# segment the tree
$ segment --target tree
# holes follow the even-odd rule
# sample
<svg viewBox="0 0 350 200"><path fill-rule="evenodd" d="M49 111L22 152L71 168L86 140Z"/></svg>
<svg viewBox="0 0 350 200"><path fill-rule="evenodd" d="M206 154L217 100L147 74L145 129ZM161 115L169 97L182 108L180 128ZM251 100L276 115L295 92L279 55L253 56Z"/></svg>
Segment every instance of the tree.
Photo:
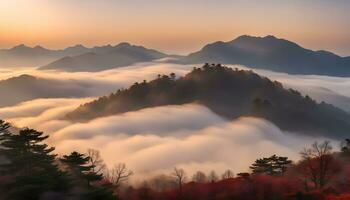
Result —
<svg viewBox="0 0 350 200"><path fill-rule="evenodd" d="M10 125L0 120L0 153L7 161L0 164L0 174L9 176L11 181L3 188L6 192L7 198L13 200L19 199L34 200L38 199L41 196L48 192L63 192L69 189L70 184L69 183L66 174L59 170L58 166L55 163L56 155L51 153L55 150L43 142L49 137L47 136L43 136L43 133L35 130L26 128L19 131L19 133L14 134L8 130L9 126Z"/></svg>
<svg viewBox="0 0 350 200"><path fill-rule="evenodd" d="M6 121L0 120L0 134L5 134L9 132L8 129L10 128L10 124L5 122Z"/></svg>
<svg viewBox="0 0 350 200"><path fill-rule="evenodd" d="M350 153L350 139L344 139L346 140L342 141L341 146L341 152L345 155L349 155Z"/></svg>
<svg viewBox="0 0 350 200"><path fill-rule="evenodd" d="M170 76L171 80L175 80L176 78L176 74L175 73L171 73Z"/></svg>
<svg viewBox="0 0 350 200"><path fill-rule="evenodd" d="M268 175L277 176L283 175L286 170L288 165L291 164L292 161L290 159L289 161L287 157L282 157L274 155L271 156L267 158L265 158L258 159L250 166L250 170L251 168L253 174L264 174Z"/></svg>
<svg viewBox="0 0 350 200"><path fill-rule="evenodd" d="M172 175L175 179L176 183L177 183L180 194L181 196L182 192L182 187L184 182L186 178L186 174L184 170L180 168L177 168L175 167L173 172Z"/></svg>
<svg viewBox="0 0 350 200"><path fill-rule="evenodd" d="M109 170L106 176L109 181L114 185L117 187L119 187L121 183L129 179L129 177L133 175L134 174L132 170L127 169L126 164L122 163L121 163L114 165L114 167L110 170Z"/></svg>
<svg viewBox="0 0 350 200"><path fill-rule="evenodd" d="M88 187L90 187L92 182L102 180L103 177L102 174L97 174L99 173L94 172L94 166L91 164L89 164L90 158L89 156L86 156L75 151L69 155L65 155L60 159L62 163L66 164L67 165L72 176L79 180L83 182L85 181Z"/></svg>
<svg viewBox="0 0 350 200"><path fill-rule="evenodd" d="M87 199L95 200L101 199L112 200L117 199L110 190L109 185L99 184L95 184L93 183L101 182L103 178L103 174L95 171L95 166L91 163L91 159L90 157L75 151L68 155L65 155L59 160L67 166L69 173L74 180L79 184L76 185L85 190L84 198Z"/></svg>
<svg viewBox="0 0 350 200"><path fill-rule="evenodd" d="M207 180L207 178L204 172L200 171L198 171L193 175L192 179L194 182L201 183L205 183Z"/></svg>
<svg viewBox="0 0 350 200"><path fill-rule="evenodd" d="M89 163L92 167L93 165L92 171L96 173L101 173L106 170L106 166L103 160L100 155L100 152L98 150L92 149L88 149L87 152L87 154L89 158Z"/></svg>
<svg viewBox="0 0 350 200"><path fill-rule="evenodd" d="M227 170L222 174L222 178L223 180L227 179L234 178L234 173L229 169Z"/></svg>
<svg viewBox="0 0 350 200"><path fill-rule="evenodd" d="M246 180L249 179L250 175L249 173L245 172L241 172L237 174L237 178L238 177Z"/></svg>
<svg viewBox="0 0 350 200"><path fill-rule="evenodd" d="M316 142L313 144L311 148L305 148L301 153L303 159L300 162L298 166L299 171L303 174L306 181L309 180L313 183L315 188L323 188L330 180L334 174L338 172L339 168L338 163L334 159L332 155L332 147L329 141L326 141L320 144Z"/></svg>
<svg viewBox="0 0 350 200"><path fill-rule="evenodd" d="M208 178L208 180L213 183L214 182L218 181L219 179L219 178L214 170L213 170L209 173Z"/></svg>

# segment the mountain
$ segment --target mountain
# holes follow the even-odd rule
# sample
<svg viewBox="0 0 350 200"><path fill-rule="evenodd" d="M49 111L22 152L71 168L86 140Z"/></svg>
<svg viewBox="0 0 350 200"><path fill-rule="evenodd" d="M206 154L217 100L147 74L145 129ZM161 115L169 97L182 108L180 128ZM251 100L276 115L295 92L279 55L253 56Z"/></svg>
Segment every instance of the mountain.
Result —
<svg viewBox="0 0 350 200"><path fill-rule="evenodd" d="M284 130L293 131L316 135L322 135L334 138L341 138L346 137L350 129L350 114L329 104L323 102L319 104L307 96L303 96L297 91L290 89L285 89L280 83L258 75L251 71L233 69L219 65L206 65L201 68L197 68L183 77L176 79L174 74L161 76L154 80L149 82L136 83L128 89L120 90L108 96L105 96L86 104L82 105L72 112L67 114L66 118L73 121L83 121L90 120L95 118L137 110L149 107L168 105L179 105L189 103L198 103L208 107L214 112L230 120L238 117L245 116L261 117L272 122Z"/></svg>
<svg viewBox="0 0 350 200"><path fill-rule="evenodd" d="M0 67L34 67L43 65L52 61L68 55L73 56L85 53L89 51L89 49L81 45L77 45L73 47L69 47L65 49L61 50L52 50L44 48L40 46L29 47L22 44L9 49L0 49Z"/></svg>
<svg viewBox="0 0 350 200"><path fill-rule="evenodd" d="M81 55L70 57L72 56L68 56L55 61L39 68L43 70L54 69L69 71L98 71L110 69L117 67L125 66L133 64L137 62L144 62L162 58L166 57L166 55L162 53L155 50L145 48L141 46L137 46L131 45L127 43L122 43L118 45L112 46L96 47L90 50L90 52Z"/></svg>
<svg viewBox="0 0 350 200"><path fill-rule="evenodd" d="M245 35L239 37L234 40L227 42L217 42L204 46L200 51L190 54L182 59L181 60L182 63L212 63L239 64L257 68L289 73L292 74L310 74L336 76L345 77L350 76L350 57L342 57L327 51L313 51L302 47L295 43L283 39L279 39L273 36L259 37L254 37Z"/></svg>
<svg viewBox="0 0 350 200"><path fill-rule="evenodd" d="M14 105L22 102L39 98L52 98L75 97L81 97L88 96L88 94L84 94L77 84L75 85L70 83L57 80L46 79L24 74L20 76L16 77L8 78L10 79L0 81L0 91L7 91L0 97L0 107Z"/></svg>

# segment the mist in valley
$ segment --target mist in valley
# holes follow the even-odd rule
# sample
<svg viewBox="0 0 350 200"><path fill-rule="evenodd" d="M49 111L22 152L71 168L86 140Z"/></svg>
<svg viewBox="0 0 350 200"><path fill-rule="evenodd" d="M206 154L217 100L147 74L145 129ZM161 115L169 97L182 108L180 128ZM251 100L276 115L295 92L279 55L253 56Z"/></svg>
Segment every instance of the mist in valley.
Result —
<svg viewBox="0 0 350 200"><path fill-rule="evenodd" d="M107 95L121 88L127 88L136 81L152 80L159 74L169 74L173 72L179 77L190 71L195 65L182 65L159 62L149 62L116 69L98 72L81 72L39 71L34 69L21 71L17 70L0 73L0 77L4 80L11 76L17 76L23 73L44 79L58 81L70 89L74 88L75 97L68 97L63 95L59 98L39 98L0 108L0 117L17 127L30 127L44 132L50 136L49 143L56 147L56 152L61 155L76 150L84 153L88 148L98 149L108 166L112 166L117 163L126 163L135 173L134 180L171 171L175 166L183 168L190 173L200 169L207 172L215 170L221 173L226 169L230 169L237 173L245 171L256 158L269 156L276 153L287 156L295 161L300 158L299 152L302 148L316 141L322 141L328 139L323 137L316 138L283 131L270 122L263 119L245 117L230 121L225 119L203 106L196 104L190 104L149 108L106 117L102 117L83 123L67 121L64 116L79 106L101 95ZM294 88L310 96L320 102L325 101L345 110L349 110L350 100L350 95L345 88L350 87L350 79L323 76L303 75L293 75L253 69L256 73L280 82L287 88ZM243 66L233 65L232 68L249 69ZM333 141L336 148L340 141ZM85 93L84 98L78 97Z"/></svg>

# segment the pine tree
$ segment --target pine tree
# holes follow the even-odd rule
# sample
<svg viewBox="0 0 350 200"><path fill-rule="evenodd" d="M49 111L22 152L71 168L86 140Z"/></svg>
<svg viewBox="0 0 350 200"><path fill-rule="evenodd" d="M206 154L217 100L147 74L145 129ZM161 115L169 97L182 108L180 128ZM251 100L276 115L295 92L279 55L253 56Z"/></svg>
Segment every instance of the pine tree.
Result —
<svg viewBox="0 0 350 200"><path fill-rule="evenodd" d="M48 145L43 143L49 136L43 136L43 133L35 130L26 128L21 130L16 134L8 131L9 125L0 120L0 154L4 157L6 161L0 164L0 174L2 175L9 176L10 180L8 184L5 187L7 199L15 200L18 199L34 200L39 199L41 195L51 192L58 192L65 191L69 186L66 174L59 170L58 166L55 163L56 155L51 153L54 151L54 147L48 147Z"/></svg>
<svg viewBox="0 0 350 200"><path fill-rule="evenodd" d="M90 187L92 182L102 180L103 176L100 174L93 172L93 170L95 166L87 164L89 163L90 157L86 156L75 151L68 155L64 155L60 160L68 166L72 176L81 181L85 181L88 187Z"/></svg>
<svg viewBox="0 0 350 200"><path fill-rule="evenodd" d="M69 155L65 155L60 159L63 164L67 165L69 173L74 180L76 180L77 184L86 191L84 195L84 199L95 200L101 200L99 199L108 200L113 200L117 199L110 190L109 185L104 185L92 184L95 182L101 181L103 178L103 174L100 174L94 171L95 165L89 164L90 158L89 156L86 156L75 151Z"/></svg>
<svg viewBox="0 0 350 200"><path fill-rule="evenodd" d="M251 171L252 169L253 174L265 174L275 176L283 175L287 168L287 164L288 166L291 162L291 160L288 160L288 157L282 157L274 155L270 156L272 157L257 159L250 167Z"/></svg>

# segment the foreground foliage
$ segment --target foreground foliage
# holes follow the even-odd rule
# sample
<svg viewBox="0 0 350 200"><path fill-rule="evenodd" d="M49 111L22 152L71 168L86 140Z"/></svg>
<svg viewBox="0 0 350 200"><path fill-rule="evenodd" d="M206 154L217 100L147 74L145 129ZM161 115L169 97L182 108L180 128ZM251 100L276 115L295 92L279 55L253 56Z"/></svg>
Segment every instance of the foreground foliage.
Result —
<svg viewBox="0 0 350 200"><path fill-rule="evenodd" d="M70 155L62 157L61 162L57 159L57 155L53 154L54 149L43 142L49 137L42 134L44 133L31 129L25 128L16 133L9 131L10 125L0 120L0 154L1 158L0 167L0 199L13 200L61 199L84 199L93 200L102 199L113 200L117 199L109 189L109 186L102 184L102 174L97 174L92 171L93 166L88 164L90 157L74 152Z"/></svg>

